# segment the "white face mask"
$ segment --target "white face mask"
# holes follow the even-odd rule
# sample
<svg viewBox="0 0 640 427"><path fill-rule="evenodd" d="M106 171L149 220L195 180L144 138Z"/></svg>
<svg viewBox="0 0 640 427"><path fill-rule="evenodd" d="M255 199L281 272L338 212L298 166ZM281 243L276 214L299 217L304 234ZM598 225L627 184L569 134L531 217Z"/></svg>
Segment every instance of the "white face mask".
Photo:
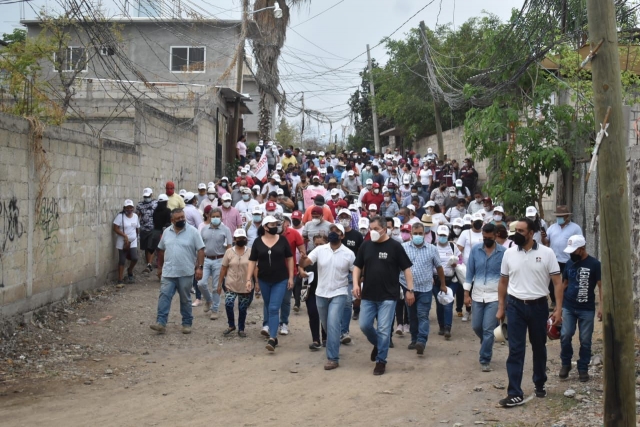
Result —
<svg viewBox="0 0 640 427"><path fill-rule="evenodd" d="M321 219L317 218L311 220L312 224L317 226L318 225L321 223Z"/></svg>
<svg viewBox="0 0 640 427"><path fill-rule="evenodd" d="M228 208L231 206L231 202L227 201L225 202L223 202L223 207Z"/></svg>
<svg viewBox="0 0 640 427"><path fill-rule="evenodd" d="M400 230L398 229L393 229L392 234L392 235L396 236L400 235Z"/></svg>
<svg viewBox="0 0 640 427"><path fill-rule="evenodd" d="M369 190L373 189L372 188L372 185L368 185L365 187Z"/></svg>
<svg viewBox="0 0 640 427"><path fill-rule="evenodd" d="M212 201L215 199L215 194L209 194L208 197L209 200Z"/></svg>
<svg viewBox="0 0 640 427"><path fill-rule="evenodd" d="M491 211L491 208L489 207L484 207L485 211L487 212Z"/></svg>
<svg viewBox="0 0 640 427"><path fill-rule="evenodd" d="M372 230L370 232L370 237L372 242L376 242L380 239L381 235L378 231Z"/></svg>
<svg viewBox="0 0 640 427"><path fill-rule="evenodd" d="M459 236L461 232L461 228L457 227L454 227L453 230L455 235L458 236Z"/></svg>
<svg viewBox="0 0 640 427"><path fill-rule="evenodd" d="M494 215L494 221L502 221L502 215Z"/></svg>
<svg viewBox="0 0 640 427"><path fill-rule="evenodd" d="M384 200L385 202L389 202L391 201L391 197L387 196L385 198L384 196Z"/></svg>
<svg viewBox="0 0 640 427"><path fill-rule="evenodd" d="M344 227L346 228L350 226L351 225L351 221L348 219L341 219L339 223Z"/></svg>
<svg viewBox="0 0 640 427"><path fill-rule="evenodd" d="M373 192L374 194L378 194L380 190L378 189L374 189Z"/></svg>

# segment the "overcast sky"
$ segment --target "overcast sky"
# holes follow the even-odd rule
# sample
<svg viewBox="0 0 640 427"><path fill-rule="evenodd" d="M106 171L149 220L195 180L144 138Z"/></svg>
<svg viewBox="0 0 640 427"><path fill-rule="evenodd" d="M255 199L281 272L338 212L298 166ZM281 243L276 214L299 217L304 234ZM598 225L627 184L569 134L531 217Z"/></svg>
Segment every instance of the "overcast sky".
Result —
<svg viewBox="0 0 640 427"><path fill-rule="evenodd" d="M372 45L371 56L381 63L386 61L384 45L373 48L383 39L398 29L392 38L403 38L408 29L417 27L422 19L430 29L437 24L453 23L456 27L472 17L481 16L484 11L498 15L503 21L509 18L512 8L520 8L524 0L321 0L314 0L293 13L280 66L281 82L293 104L299 105L300 93L305 91L305 106L326 113L332 117L337 117L348 111L347 100L360 82L358 74L366 64L366 54L358 56L366 51L366 44ZM239 19L241 15L240 0L194 0L192 1L215 17L227 19ZM19 26L21 3L8 5L1 5L3 19L0 23L0 31L9 32ZM46 4L55 5L55 0L34 0L24 6L26 18L34 17L37 10ZM333 134L341 138L342 133L341 124L349 124L348 118L333 125ZM329 125L321 126L319 130L316 124L312 124L314 132L329 134ZM412 18L421 8L425 8Z"/></svg>

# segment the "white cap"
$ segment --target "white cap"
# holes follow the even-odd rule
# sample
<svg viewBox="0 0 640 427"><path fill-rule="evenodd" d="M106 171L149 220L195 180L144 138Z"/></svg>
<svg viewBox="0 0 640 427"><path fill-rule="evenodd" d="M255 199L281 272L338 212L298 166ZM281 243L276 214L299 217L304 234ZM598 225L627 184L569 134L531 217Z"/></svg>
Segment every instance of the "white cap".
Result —
<svg viewBox="0 0 640 427"><path fill-rule="evenodd" d="M337 188L333 188L330 192L331 197L332 196L337 195L339 195L339 190Z"/></svg>
<svg viewBox="0 0 640 427"><path fill-rule="evenodd" d="M182 196L186 195L187 191L185 189L181 189L178 194L181 196Z"/></svg>
<svg viewBox="0 0 640 427"><path fill-rule="evenodd" d="M271 178L275 180L277 182L281 182L280 176L277 174L273 174Z"/></svg>
<svg viewBox="0 0 640 427"><path fill-rule="evenodd" d="M455 227L460 227L461 229L464 225L464 222L462 218L458 217L452 221L452 225Z"/></svg>
<svg viewBox="0 0 640 427"><path fill-rule="evenodd" d="M316 155L316 151L311 151L311 153L309 154Z"/></svg>
<svg viewBox="0 0 640 427"><path fill-rule="evenodd" d="M393 219L393 224L394 228L400 228L402 225L402 223L399 218L395 217Z"/></svg>
<svg viewBox="0 0 640 427"><path fill-rule="evenodd" d="M262 221L262 226L265 226L266 224L273 223L278 223L279 221L273 216L266 216Z"/></svg>
<svg viewBox="0 0 640 427"><path fill-rule="evenodd" d="M206 183L199 183L198 186L198 190L203 189L207 189L207 188L205 184Z"/></svg>
<svg viewBox="0 0 640 427"><path fill-rule="evenodd" d="M322 174L326 174L327 172L326 168L319 168L319 172Z"/></svg>
<svg viewBox="0 0 640 427"><path fill-rule="evenodd" d="M431 207L435 207L436 205L436 203L435 202L430 200L431 201L428 201L424 207L426 208Z"/></svg>
<svg viewBox="0 0 640 427"><path fill-rule="evenodd" d="M252 215L258 214L262 215L263 213L263 212L259 206L257 206L253 208Z"/></svg>
<svg viewBox="0 0 640 427"><path fill-rule="evenodd" d="M221 197L221 198L223 201L227 201L232 199L232 197L230 193L224 193Z"/></svg>
<svg viewBox="0 0 640 427"><path fill-rule="evenodd" d="M337 214L338 217L343 214L348 215L351 219L351 211L349 209L345 209L343 208L339 210Z"/></svg>
<svg viewBox="0 0 640 427"><path fill-rule="evenodd" d="M237 186L238 185L237 182L233 181L235 182L232 182L231 187L233 188Z"/></svg>
<svg viewBox="0 0 640 427"><path fill-rule="evenodd" d="M282 164L278 163L276 166L276 170L282 170Z"/></svg>
<svg viewBox="0 0 640 427"><path fill-rule="evenodd" d="M534 206L530 206L526 208L526 214L525 216L530 218L533 219L537 214L538 213L536 208Z"/></svg>
<svg viewBox="0 0 640 427"><path fill-rule="evenodd" d="M484 219L481 212L479 211L475 213L474 213L472 217L472 221L481 220L483 220Z"/></svg>
<svg viewBox="0 0 640 427"><path fill-rule="evenodd" d="M347 175L350 177L355 175L354 171L353 170L349 170L351 171L348 171Z"/></svg>
<svg viewBox="0 0 640 427"><path fill-rule="evenodd" d="M372 210L377 211L377 209L378 209L376 204L371 204L368 206L368 210L370 211Z"/></svg>
<svg viewBox="0 0 640 427"><path fill-rule="evenodd" d="M337 223L334 223L330 225L329 229L331 229L331 227L335 227L339 229L344 236L345 232L344 228L341 224Z"/></svg>
<svg viewBox="0 0 640 427"><path fill-rule="evenodd" d="M126 206L130 206L133 207L134 205L133 201L130 199L126 199L123 206L128 207Z"/></svg>
<svg viewBox="0 0 640 427"><path fill-rule="evenodd" d="M261 150L259 146L256 146L255 151L257 152L261 152Z"/></svg>
<svg viewBox="0 0 640 427"><path fill-rule="evenodd" d="M242 168L240 171L241 174L245 174L248 173L249 169L248 167L244 167L246 168Z"/></svg>
<svg viewBox="0 0 640 427"><path fill-rule="evenodd" d="M276 191L276 192L278 196L280 195L284 195L284 192L282 188L278 188Z"/></svg>
<svg viewBox="0 0 640 427"><path fill-rule="evenodd" d="M192 200L195 196L196 195L192 192L186 192L184 196L185 203L186 202L188 202Z"/></svg>
<svg viewBox="0 0 640 427"><path fill-rule="evenodd" d="M207 188L215 187L215 183L214 182L210 182L207 184Z"/></svg>
<svg viewBox="0 0 640 427"><path fill-rule="evenodd" d="M368 179L365 181L365 185L373 185L373 181L372 179Z"/></svg>
<svg viewBox="0 0 640 427"><path fill-rule="evenodd" d="M250 194L251 194L251 188L247 187L243 187L241 190L241 193Z"/></svg>
<svg viewBox="0 0 640 427"><path fill-rule="evenodd" d="M381 190L383 193L386 192L390 191L389 190L386 186L383 186Z"/></svg>
<svg viewBox="0 0 640 427"><path fill-rule="evenodd" d="M569 239L567 243L567 247L564 250L565 253L572 253L576 251L578 249L582 247L586 246L586 242L585 238L581 235L574 235L569 238Z"/></svg>
<svg viewBox="0 0 640 427"><path fill-rule="evenodd" d="M358 211L358 207L354 204L352 204L348 206L348 210L351 211L356 211L356 212Z"/></svg>
<svg viewBox="0 0 640 427"><path fill-rule="evenodd" d="M214 186L210 186L207 190L207 193L210 193L215 194L216 192L216 188Z"/></svg>
<svg viewBox="0 0 640 427"><path fill-rule="evenodd" d="M264 144L264 141L263 140L259 140L259 143L257 144L262 145Z"/></svg>
<svg viewBox="0 0 640 427"><path fill-rule="evenodd" d="M361 153L367 153L367 150L364 146L361 151L363 152Z"/></svg>
<svg viewBox="0 0 640 427"><path fill-rule="evenodd" d="M161 194L159 195L157 200L160 202L164 201L168 201L169 200L167 195L165 194Z"/></svg>
<svg viewBox="0 0 640 427"><path fill-rule="evenodd" d="M407 175L406 175L404 176L403 177L403 184L410 184L410 181L411 177Z"/></svg>
<svg viewBox="0 0 640 427"><path fill-rule="evenodd" d="M494 213L497 212L503 213L504 215L505 211L504 213L504 208L501 206L495 206L494 209Z"/></svg>
<svg viewBox="0 0 640 427"><path fill-rule="evenodd" d="M267 145L269 146L273 146L273 141L268 141Z"/></svg>
<svg viewBox="0 0 640 427"><path fill-rule="evenodd" d="M364 217L363 217L359 219L358 225L359 229L365 228L366 229L370 228L369 227L369 219Z"/></svg>
<svg viewBox="0 0 640 427"><path fill-rule="evenodd" d="M221 178L221 181L226 181L224 180L229 181L228 177L224 176Z"/></svg>
<svg viewBox="0 0 640 427"><path fill-rule="evenodd" d="M258 185L254 185L252 188L252 190L260 191L258 190L260 190L260 186Z"/></svg>
<svg viewBox="0 0 640 427"><path fill-rule="evenodd" d="M145 188L143 191L143 197L148 197L152 195L153 191L151 188Z"/></svg>
<svg viewBox="0 0 640 427"><path fill-rule="evenodd" d="M462 187L463 185L463 183L461 179L457 179L455 182L455 186L458 187Z"/></svg>
<svg viewBox="0 0 640 427"><path fill-rule="evenodd" d="M413 204L409 204L408 206L407 204L407 209L411 210L411 211L415 212L415 206Z"/></svg>
<svg viewBox="0 0 640 427"><path fill-rule="evenodd" d="M427 152L428 154L432 154L433 152L432 148L428 148Z"/></svg>
<svg viewBox="0 0 640 427"><path fill-rule="evenodd" d="M439 225L437 229L437 234L440 235L449 235L449 228L445 225Z"/></svg>
<svg viewBox="0 0 640 427"><path fill-rule="evenodd" d="M325 152L323 151L321 151L317 154L320 156L324 156L325 154Z"/></svg>
<svg viewBox="0 0 640 427"><path fill-rule="evenodd" d="M238 238L239 237L247 237L245 230L243 228L239 228L234 231L233 236L234 237Z"/></svg>

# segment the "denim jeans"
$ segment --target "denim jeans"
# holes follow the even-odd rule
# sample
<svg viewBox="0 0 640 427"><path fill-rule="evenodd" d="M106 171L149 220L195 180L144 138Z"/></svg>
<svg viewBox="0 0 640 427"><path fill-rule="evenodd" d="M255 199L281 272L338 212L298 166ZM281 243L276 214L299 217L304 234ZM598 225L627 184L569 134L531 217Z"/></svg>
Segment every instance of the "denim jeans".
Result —
<svg viewBox="0 0 640 427"><path fill-rule="evenodd" d="M352 274L350 271L348 274L348 292L344 306L344 309L341 320L341 335L349 334L353 303L352 295L353 285L352 278Z"/></svg>
<svg viewBox="0 0 640 427"><path fill-rule="evenodd" d="M220 296L217 292L220 273L222 265L222 258L213 260L205 258L202 279L198 282L198 286L204 296L206 301L212 303L211 312L218 312L220 303ZM211 276L212 280L212 284L213 292L210 291L208 285L208 281Z"/></svg>
<svg viewBox="0 0 640 427"><path fill-rule="evenodd" d="M235 327L234 305L237 298L238 302L238 331L245 331L245 323L248 309L253 299L253 291L249 293L245 293L225 292L225 307L228 320L228 324L231 328Z"/></svg>
<svg viewBox="0 0 640 427"><path fill-rule="evenodd" d="M338 362L339 360L339 353L341 333L341 318L344 312L344 306L346 303L347 295L339 295L332 298L327 298L316 296L316 302L321 324L327 332L326 354L328 360Z"/></svg>
<svg viewBox="0 0 640 427"><path fill-rule="evenodd" d="M365 300L361 300L359 323L361 330L371 344L377 347L378 353L376 360L377 362L386 364L386 360L388 352L392 325L395 313L396 300L375 301ZM377 329L373 324L377 318Z"/></svg>
<svg viewBox="0 0 640 427"><path fill-rule="evenodd" d="M451 327L453 319L453 307L454 301L444 306L438 302L437 296L440 291L440 287L434 285L432 290L433 296L436 301L436 311L438 323L441 329L446 326ZM453 278L446 278L445 280L446 286L452 290L454 296L456 295L456 291L459 283L450 281Z"/></svg>
<svg viewBox="0 0 640 427"><path fill-rule="evenodd" d="M528 331L533 357L533 374L532 379L537 388L542 386L547 382L546 367L547 354L546 345L547 334L546 325L549 314L547 301L534 305L525 303L508 296L508 303L506 312L509 336L509 354L506 365L509 380L508 389L508 395L523 397L521 386L525 358L526 338Z"/></svg>
<svg viewBox="0 0 640 427"><path fill-rule="evenodd" d="M410 331L412 343L421 343L426 345L430 329L429 316L433 295L432 291L424 292L414 292L415 302L410 306L408 306ZM404 290L406 297L406 289L402 289Z"/></svg>
<svg viewBox="0 0 640 427"><path fill-rule="evenodd" d="M480 364L487 364L491 362L493 345L495 339L494 334L494 330L498 325L498 320L496 317L499 301L489 302L484 302L472 301L472 310L474 314L472 318L472 328L481 341L479 356L479 360Z"/></svg>
<svg viewBox="0 0 640 427"><path fill-rule="evenodd" d="M267 282L259 279L259 285L264 300L264 304L267 308L267 324L269 327L270 338L275 338L277 337L279 322L279 313L287 287L288 280L286 279L280 282Z"/></svg>
<svg viewBox="0 0 640 427"><path fill-rule="evenodd" d="M563 307L562 312L561 345L561 353L560 355L563 366L570 366L573 354L572 339L576 330L576 323L579 330L579 340L580 344L579 355L577 366L579 372L588 371L588 366L590 362L591 352L592 337L594 326L595 310L584 310L568 308Z"/></svg>
<svg viewBox="0 0 640 427"><path fill-rule="evenodd" d="M178 292L180 299L180 310L182 317L182 326L191 326L193 321L192 309L190 296L190 292L193 282L193 275L189 276L175 277L161 277L161 285L158 303L157 318L157 323L166 326L173 296Z"/></svg>

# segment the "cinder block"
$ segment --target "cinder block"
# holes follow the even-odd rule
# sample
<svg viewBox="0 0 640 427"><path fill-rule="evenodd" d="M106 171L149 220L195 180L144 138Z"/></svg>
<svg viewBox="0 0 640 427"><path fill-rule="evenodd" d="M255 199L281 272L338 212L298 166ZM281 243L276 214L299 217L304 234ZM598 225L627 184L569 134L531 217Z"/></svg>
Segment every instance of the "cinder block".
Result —
<svg viewBox="0 0 640 427"><path fill-rule="evenodd" d="M3 305L7 305L20 300L26 298L26 284L24 282L12 285L9 281L7 281L4 288L2 288L3 298Z"/></svg>

